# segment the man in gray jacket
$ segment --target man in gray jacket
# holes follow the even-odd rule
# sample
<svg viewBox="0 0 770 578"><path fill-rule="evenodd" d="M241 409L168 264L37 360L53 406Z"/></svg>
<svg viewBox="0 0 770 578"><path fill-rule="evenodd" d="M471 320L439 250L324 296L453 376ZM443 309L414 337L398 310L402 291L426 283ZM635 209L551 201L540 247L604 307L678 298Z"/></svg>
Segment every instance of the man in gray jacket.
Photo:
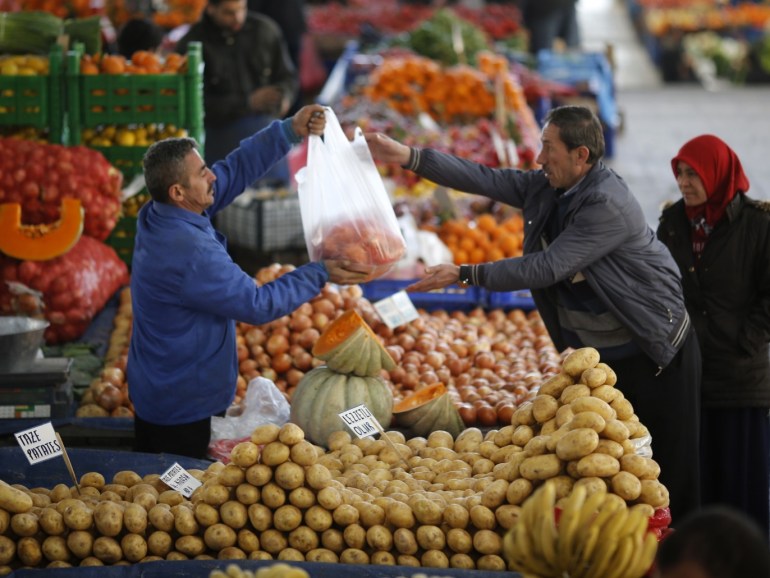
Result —
<svg viewBox="0 0 770 578"><path fill-rule="evenodd" d="M547 115L541 136L542 148L537 160L543 169L528 171L492 168L430 149L411 148L377 132L366 135L373 157L380 162L397 163L438 184L485 197L521 209L524 221L524 256L476 265L443 264L426 268L426 277L408 288L412 291L427 291L455 284L477 285L496 292L529 289L556 348L593 346L618 376L618 386L652 436L654 457L661 467L661 480L669 490L674 520L699 506L698 458L699 400L701 374L699 347L685 307L678 266L647 224L638 202L618 175L603 164L604 140L600 120L586 107L567 106L554 109Z"/></svg>

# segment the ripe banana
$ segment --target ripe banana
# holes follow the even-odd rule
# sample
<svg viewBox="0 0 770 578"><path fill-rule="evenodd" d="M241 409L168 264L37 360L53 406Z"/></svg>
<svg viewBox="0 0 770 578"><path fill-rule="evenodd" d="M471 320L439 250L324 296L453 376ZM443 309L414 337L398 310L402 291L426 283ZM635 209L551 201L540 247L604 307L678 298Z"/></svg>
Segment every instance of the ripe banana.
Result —
<svg viewBox="0 0 770 578"><path fill-rule="evenodd" d="M571 558L574 552L574 540L581 512L584 506L586 497L586 491L585 486L579 486L573 489L565 504L560 517L558 531L558 564L560 568L564 569L569 567Z"/></svg>

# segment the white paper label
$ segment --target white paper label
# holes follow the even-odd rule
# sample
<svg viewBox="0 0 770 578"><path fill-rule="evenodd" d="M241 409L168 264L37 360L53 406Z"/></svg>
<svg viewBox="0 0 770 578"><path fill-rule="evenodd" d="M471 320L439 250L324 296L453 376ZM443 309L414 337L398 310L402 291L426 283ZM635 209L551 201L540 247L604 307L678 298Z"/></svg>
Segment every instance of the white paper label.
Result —
<svg viewBox="0 0 770 578"><path fill-rule="evenodd" d="M43 461L59 456L63 454L63 450L56 436L55 431L51 422L48 422L14 434L20 447L21 447L30 464L34 465Z"/></svg>
<svg viewBox="0 0 770 578"><path fill-rule="evenodd" d="M363 439L383 431L381 426L377 420L364 404L362 404L338 414L340 417L359 439Z"/></svg>
<svg viewBox="0 0 770 578"><path fill-rule="evenodd" d="M419 314L408 295L407 292L402 290L389 297L373 303L375 309L385 324L391 329L410 322L420 317Z"/></svg>
<svg viewBox="0 0 770 578"><path fill-rule="evenodd" d="M190 498L195 489L202 485L201 482L196 479L179 464L175 462L168 470L161 475L161 480L171 488L179 492L186 497Z"/></svg>

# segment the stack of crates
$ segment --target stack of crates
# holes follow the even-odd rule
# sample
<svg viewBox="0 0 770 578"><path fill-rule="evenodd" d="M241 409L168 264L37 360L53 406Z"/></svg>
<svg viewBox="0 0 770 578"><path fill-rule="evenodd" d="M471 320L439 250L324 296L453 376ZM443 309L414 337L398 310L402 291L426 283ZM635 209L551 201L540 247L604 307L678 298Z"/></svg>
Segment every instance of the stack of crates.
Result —
<svg viewBox="0 0 770 578"><path fill-rule="evenodd" d="M48 131L48 141L57 144L63 143L64 115L64 82L62 69L63 65L63 52L60 46L54 45L49 53L49 74L44 76L6 75L0 76L0 127L11 127L15 130L29 127L43 131Z"/></svg>
<svg viewBox="0 0 770 578"><path fill-rule="evenodd" d="M203 110L203 71L202 48L200 42L191 42L187 56L187 72L183 74L114 75L110 74L87 75L79 73L82 50L77 48L67 54L67 127L69 135L68 144L75 145L82 144L83 129L94 129L111 125L147 126L153 124L172 125L184 130L203 147L204 143ZM104 155L108 161L122 172L125 185L142 172L142 159L148 146L113 146L92 147ZM107 242L127 264L131 265L137 217L123 215Z"/></svg>

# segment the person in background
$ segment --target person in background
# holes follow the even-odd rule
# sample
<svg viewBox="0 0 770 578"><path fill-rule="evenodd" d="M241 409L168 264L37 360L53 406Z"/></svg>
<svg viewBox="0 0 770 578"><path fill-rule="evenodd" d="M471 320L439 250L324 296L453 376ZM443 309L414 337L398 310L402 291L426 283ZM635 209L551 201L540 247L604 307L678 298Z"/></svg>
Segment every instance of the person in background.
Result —
<svg viewBox="0 0 770 578"><path fill-rule="evenodd" d="M752 519L742 512L723 506L707 506L683 520L659 545L653 578L767 578L770 574L770 552L766 537Z"/></svg>
<svg viewBox="0 0 770 578"><path fill-rule="evenodd" d="M602 163L604 140L600 120L585 106L564 106L550 110L541 133L542 149L536 160L542 169L527 171L492 168L431 149L410 148L378 132L365 135L375 161L398 164L442 186L482 196L521 209L524 222L524 256L474 265L441 264L425 268L426 277L407 288L411 291L429 291L455 284L480 286L493 291L529 289L556 349L594 347L617 375L617 384L652 437L653 458L661 465L660 479L669 490L672 515L675 519L699 507L698 443L701 360L697 341L684 302L679 270L665 246L654 237L640 206L622 179Z"/></svg>
<svg viewBox="0 0 770 578"><path fill-rule="evenodd" d="M117 36L117 47L118 53L128 59L136 52L141 50L152 52L157 52L161 47L164 36L164 30L156 24L151 19L143 18L136 18L127 21L121 28Z"/></svg>
<svg viewBox="0 0 770 578"><path fill-rule="evenodd" d="M285 117L298 92L298 76L290 58L284 37L278 25L271 19L247 10L247 0L209 0L201 18L177 44L176 51L185 54L190 41L201 41L204 65L204 122L206 137L204 156L208 165L221 160L243 139L266 126L272 121ZM282 158L276 166L266 177L288 182L288 166Z"/></svg>
<svg viewBox="0 0 770 578"><path fill-rule="evenodd" d="M554 41L558 38L562 39L568 48L578 48L581 43L579 25L577 14L577 0L520 0L518 4L521 10L523 23L529 33L529 49L531 54L536 55L539 51L544 49L549 50L553 48Z"/></svg>
<svg viewBox="0 0 770 578"><path fill-rule="evenodd" d="M766 534L770 536L770 505L768 495L770 479L770 312L770 203L751 200L746 195L749 183L737 154L721 139L713 135L701 135L685 143L670 163L682 198L662 212L656 234L669 249L682 273L685 299L701 346L703 360L701 454L701 482L704 504L727 504L751 516Z"/></svg>
<svg viewBox="0 0 770 578"><path fill-rule="evenodd" d="M309 134L321 135L326 122L321 105L308 105L286 120L276 121L246 140L224 160L209 167L201 157L192 138L172 138L153 143L144 155L143 166L147 188L152 199L139 211L132 264L131 287L133 322L127 365L130 398L135 408L135 451L158 453L165 452L205 459L210 439L211 416L223 415L234 399L238 371L235 320L258 325L280 318L316 296L328 281L340 284L358 283L366 277L352 265L337 261L308 263L262 287L230 259L226 249L226 238L212 226L212 217L230 203L295 144Z"/></svg>
<svg viewBox="0 0 770 578"><path fill-rule="evenodd" d="M270 0L248 0L247 9L261 14L274 20L280 28L285 39L289 56L296 71L298 78L301 78L301 68L300 57L304 36L307 31L304 0L284 0L280 1ZM297 94L287 113L292 114L301 106L302 94L299 88Z"/></svg>

